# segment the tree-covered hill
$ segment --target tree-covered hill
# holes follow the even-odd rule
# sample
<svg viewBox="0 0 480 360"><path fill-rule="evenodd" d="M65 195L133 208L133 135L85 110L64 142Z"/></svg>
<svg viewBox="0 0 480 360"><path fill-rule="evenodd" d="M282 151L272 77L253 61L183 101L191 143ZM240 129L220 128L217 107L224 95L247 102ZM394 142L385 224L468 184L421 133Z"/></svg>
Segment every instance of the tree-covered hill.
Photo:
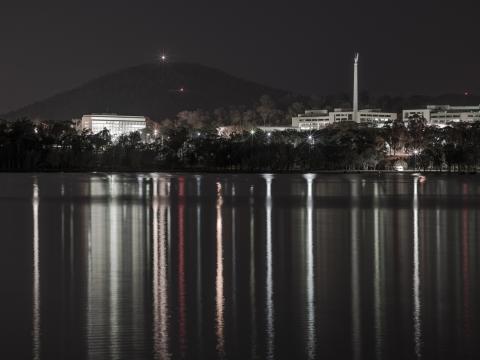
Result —
<svg viewBox="0 0 480 360"><path fill-rule="evenodd" d="M26 117L35 120L68 120L79 117L87 113L115 113L131 115L144 115L158 121L175 117L180 111L201 109L207 111L212 111L218 108L232 106L241 106L252 107L262 95L268 95L278 103L289 103L292 98L286 91L275 89L230 75L222 71L201 65L186 63L165 63L161 64L146 64L119 71L103 76L71 90L32 104L7 114L1 117L11 120Z"/></svg>

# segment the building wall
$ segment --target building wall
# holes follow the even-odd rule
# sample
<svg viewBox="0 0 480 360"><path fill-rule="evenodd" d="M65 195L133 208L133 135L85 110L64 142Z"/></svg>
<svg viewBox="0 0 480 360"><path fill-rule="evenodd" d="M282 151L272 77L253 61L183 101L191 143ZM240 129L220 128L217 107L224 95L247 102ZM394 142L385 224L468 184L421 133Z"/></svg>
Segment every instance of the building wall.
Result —
<svg viewBox="0 0 480 360"><path fill-rule="evenodd" d="M416 115L422 116L426 119L427 125L445 126L453 122L471 122L480 121L480 106L461 106L439 105L430 105L423 109L403 110L402 116L404 121L408 121L409 117Z"/></svg>
<svg viewBox="0 0 480 360"><path fill-rule="evenodd" d="M314 116L308 116L300 115L302 116L292 117L292 127L297 128L301 130L317 130L325 127L330 124L330 118L328 115Z"/></svg>
<svg viewBox="0 0 480 360"><path fill-rule="evenodd" d="M112 137L115 138L123 134L128 134L137 131L143 131L146 127L146 118L139 116L106 115L83 115L81 122L80 130L89 129L94 133L102 132L105 129L109 130Z"/></svg>
<svg viewBox="0 0 480 360"><path fill-rule="evenodd" d="M310 113L300 114L296 117L292 117L292 126L300 129L301 130L314 130L323 128L329 125L345 121L353 121L353 111L348 111L337 109L331 112L326 111L322 111L321 115L313 116L311 112ZM365 110L360 110L358 113L359 122L380 125L397 119L397 113L388 113L379 111Z"/></svg>

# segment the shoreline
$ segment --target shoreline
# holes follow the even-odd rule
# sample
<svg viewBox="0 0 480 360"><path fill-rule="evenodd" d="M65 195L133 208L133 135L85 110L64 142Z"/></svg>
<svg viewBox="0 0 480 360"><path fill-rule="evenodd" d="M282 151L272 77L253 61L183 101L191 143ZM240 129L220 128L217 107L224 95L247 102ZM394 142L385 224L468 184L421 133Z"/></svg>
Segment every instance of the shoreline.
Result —
<svg viewBox="0 0 480 360"><path fill-rule="evenodd" d="M229 174L233 175L252 174L301 174L375 174L379 175L388 174L415 174L458 175L478 175L480 172L474 171L451 171L429 170L406 170L402 171L388 170L287 170L289 171L255 170L250 171L244 170L237 171L231 170L209 169L140 169L130 170L126 169L104 170L93 170L80 169L76 170L44 170L0 171L0 174L22 174L34 173L45 174L49 173L64 174L77 174L86 173L90 174L101 173L109 173L113 174L128 173L158 173L181 174Z"/></svg>

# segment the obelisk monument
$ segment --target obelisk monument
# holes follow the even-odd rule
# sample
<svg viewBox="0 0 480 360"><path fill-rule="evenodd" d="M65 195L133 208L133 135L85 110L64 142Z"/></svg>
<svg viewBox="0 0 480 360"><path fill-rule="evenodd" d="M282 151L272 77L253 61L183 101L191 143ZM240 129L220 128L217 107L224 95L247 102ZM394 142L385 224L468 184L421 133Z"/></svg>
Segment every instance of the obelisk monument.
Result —
<svg viewBox="0 0 480 360"><path fill-rule="evenodd" d="M358 122L359 122L358 109L358 65L359 53L355 53L354 64L354 74L353 95L353 121Z"/></svg>

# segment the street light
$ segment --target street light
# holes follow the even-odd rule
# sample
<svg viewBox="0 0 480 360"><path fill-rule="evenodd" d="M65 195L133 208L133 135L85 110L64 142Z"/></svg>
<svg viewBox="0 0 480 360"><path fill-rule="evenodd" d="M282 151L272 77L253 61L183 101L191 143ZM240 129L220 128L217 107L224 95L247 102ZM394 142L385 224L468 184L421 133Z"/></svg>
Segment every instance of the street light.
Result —
<svg viewBox="0 0 480 360"><path fill-rule="evenodd" d="M413 151L414 155L414 167L415 171L417 169L416 164L416 159L418 152L418 150L416 149Z"/></svg>
<svg viewBox="0 0 480 360"><path fill-rule="evenodd" d="M313 144L314 146L314 139L312 135L310 135L309 134L308 139L312 146Z"/></svg>

